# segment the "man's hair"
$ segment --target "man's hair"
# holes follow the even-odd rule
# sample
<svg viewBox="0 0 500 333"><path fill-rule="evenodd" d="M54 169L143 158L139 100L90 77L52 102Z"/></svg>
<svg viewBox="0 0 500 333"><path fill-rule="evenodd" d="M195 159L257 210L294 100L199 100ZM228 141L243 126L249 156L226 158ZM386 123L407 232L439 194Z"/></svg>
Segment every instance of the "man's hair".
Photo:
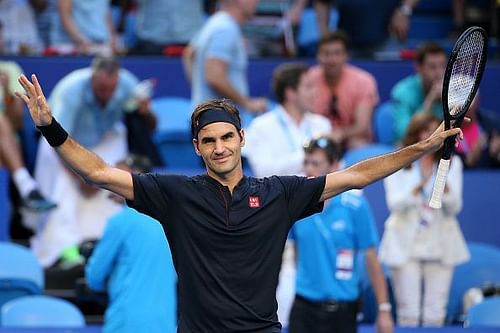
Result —
<svg viewBox="0 0 500 333"><path fill-rule="evenodd" d="M237 120L241 125L241 121L239 111L236 107L231 100L223 98L224 99L215 99L206 101L201 103L196 107L191 116L191 133L193 138L196 138L196 132L198 121L203 113L211 110L218 109L225 111L232 115L236 116Z"/></svg>
<svg viewBox="0 0 500 333"><path fill-rule="evenodd" d="M416 59L417 64L422 65L424 62L426 57L431 54L442 54L446 56L446 52L445 51L438 43L434 42L426 42L419 46L416 52L415 61Z"/></svg>
<svg viewBox="0 0 500 333"><path fill-rule="evenodd" d="M339 30L335 30L337 31L330 32L326 34L320 38L318 46L318 50L324 45L336 42L338 42L342 43L346 51L348 50L349 46L349 39L348 34L344 32Z"/></svg>
<svg viewBox="0 0 500 333"><path fill-rule="evenodd" d="M93 73L100 72L104 72L108 74L112 74L116 73L120 69L120 65L116 57L112 56L97 55L92 61L91 65L92 71Z"/></svg>
<svg viewBox="0 0 500 333"><path fill-rule="evenodd" d="M291 88L296 90L299 84L300 79L304 73L306 73L308 69L308 65L301 63L286 63L280 65L273 71L272 84L273 93L274 93L279 103L283 103L285 100L285 92L287 88Z"/></svg>
<svg viewBox="0 0 500 333"><path fill-rule="evenodd" d="M304 151L306 154L310 154L318 150L322 151L326 154L328 162L331 164L338 161L342 158L343 152L341 144L334 140L328 136L320 136L312 139L304 145Z"/></svg>

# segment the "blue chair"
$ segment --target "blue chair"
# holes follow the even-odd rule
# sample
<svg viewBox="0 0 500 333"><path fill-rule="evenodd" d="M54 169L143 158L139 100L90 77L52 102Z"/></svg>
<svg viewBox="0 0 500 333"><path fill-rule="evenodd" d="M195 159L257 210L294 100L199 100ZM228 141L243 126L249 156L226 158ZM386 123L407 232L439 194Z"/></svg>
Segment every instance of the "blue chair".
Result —
<svg viewBox="0 0 500 333"><path fill-rule="evenodd" d="M315 56L316 48L320 38L320 34L315 11L313 8L306 8L303 12L300 21L297 36L297 43L300 49L308 56ZM339 16L338 12L335 8L330 12L330 16L329 27L331 31L336 30L338 24Z"/></svg>
<svg viewBox="0 0 500 333"><path fill-rule="evenodd" d="M458 322L462 320L461 316L462 308L462 298L466 291L474 287L481 287L487 283L500 283L500 249L491 245L480 243L469 243L468 246L471 256L470 261L456 267L454 273L450 290L447 312L448 322Z"/></svg>
<svg viewBox="0 0 500 333"><path fill-rule="evenodd" d="M395 147L384 144L369 144L364 146L357 148L349 150L344 154L343 159L343 163L346 168L362 160L384 154L393 151Z"/></svg>
<svg viewBox="0 0 500 333"><path fill-rule="evenodd" d="M381 144L392 145L395 139L394 126L394 107L391 101L386 101L378 106L374 111L372 119L372 126L374 131L375 141Z"/></svg>
<svg viewBox="0 0 500 333"><path fill-rule="evenodd" d="M10 207L9 184L9 172L5 168L0 168L0 242L4 241L8 241L10 237Z"/></svg>
<svg viewBox="0 0 500 333"><path fill-rule="evenodd" d="M44 275L42 267L33 253L28 249L22 246L16 244L4 242L0 242L0 307L5 303L15 298L27 295L37 295L42 293L44 286Z"/></svg>
<svg viewBox="0 0 500 333"><path fill-rule="evenodd" d="M475 305L470 308L467 316L466 323L466 327L483 327L487 326L492 327L500 327L500 297L496 296L497 297L487 298L482 302Z"/></svg>
<svg viewBox="0 0 500 333"><path fill-rule="evenodd" d="M65 300L56 298L49 296L40 295L36 296L27 296L12 300L4 305L1 309L1 315L2 327L14 328L15 327L35 328L42 327L62 327L81 328L85 326L85 320L80 310L75 305Z"/></svg>
<svg viewBox="0 0 500 333"><path fill-rule="evenodd" d="M190 123L190 119L192 111L192 105L190 100L186 98L176 97L164 97L152 99L152 109L158 120L158 126L154 137L154 141L157 145L160 154L167 167L176 169L181 168L192 168L201 164L200 159L195 153L192 145Z"/></svg>

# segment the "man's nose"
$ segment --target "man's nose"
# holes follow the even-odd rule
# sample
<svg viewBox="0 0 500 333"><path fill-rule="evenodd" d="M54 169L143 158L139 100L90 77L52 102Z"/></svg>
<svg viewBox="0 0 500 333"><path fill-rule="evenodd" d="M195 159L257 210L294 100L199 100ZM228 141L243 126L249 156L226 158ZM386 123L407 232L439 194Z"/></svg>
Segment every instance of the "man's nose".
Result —
<svg viewBox="0 0 500 333"><path fill-rule="evenodd" d="M223 153L225 148L222 141L221 140L217 140L215 143L215 148L214 152L217 154L221 154Z"/></svg>

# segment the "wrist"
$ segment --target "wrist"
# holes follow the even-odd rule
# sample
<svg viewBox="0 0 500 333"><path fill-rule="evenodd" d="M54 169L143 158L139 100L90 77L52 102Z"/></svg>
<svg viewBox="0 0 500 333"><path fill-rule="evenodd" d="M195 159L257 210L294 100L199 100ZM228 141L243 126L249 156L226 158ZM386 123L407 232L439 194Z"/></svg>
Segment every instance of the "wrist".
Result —
<svg viewBox="0 0 500 333"><path fill-rule="evenodd" d="M52 118L50 125L37 126L37 128L42 134L45 138L49 144L49 145L53 147L57 147L63 144L67 139L69 135L63 127L57 122L55 118Z"/></svg>
<svg viewBox="0 0 500 333"><path fill-rule="evenodd" d="M391 312L392 308L392 305L388 302L383 302L378 305L378 311L381 312Z"/></svg>

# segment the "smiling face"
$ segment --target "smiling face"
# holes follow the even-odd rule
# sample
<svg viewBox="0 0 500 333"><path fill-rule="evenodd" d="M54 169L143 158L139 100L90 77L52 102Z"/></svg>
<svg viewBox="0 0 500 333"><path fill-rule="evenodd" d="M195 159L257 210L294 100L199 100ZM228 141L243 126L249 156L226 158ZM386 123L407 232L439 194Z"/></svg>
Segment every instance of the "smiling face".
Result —
<svg viewBox="0 0 500 333"><path fill-rule="evenodd" d="M244 134L242 129L240 133L233 124L222 122L216 122L207 125L200 130L197 138L193 140L196 153L201 156L207 168L208 174L217 178L225 178L230 175L237 174L242 175L241 149L244 144Z"/></svg>

